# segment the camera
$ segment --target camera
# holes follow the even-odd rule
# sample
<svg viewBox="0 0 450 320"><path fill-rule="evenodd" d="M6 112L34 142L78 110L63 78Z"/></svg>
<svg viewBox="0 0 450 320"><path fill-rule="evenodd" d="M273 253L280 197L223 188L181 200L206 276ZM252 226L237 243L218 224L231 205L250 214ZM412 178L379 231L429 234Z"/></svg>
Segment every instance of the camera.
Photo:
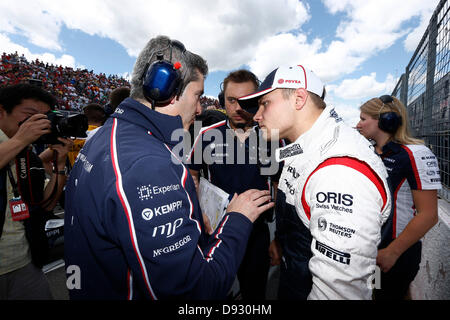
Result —
<svg viewBox="0 0 450 320"><path fill-rule="evenodd" d="M83 138L87 137L86 132L88 128L88 121L87 117L83 114L78 114L70 115L66 116L60 112L56 111L50 111L45 114L51 123L51 133L43 135L37 140L33 143L40 144L61 144L61 142L56 138L61 137L72 137Z"/></svg>

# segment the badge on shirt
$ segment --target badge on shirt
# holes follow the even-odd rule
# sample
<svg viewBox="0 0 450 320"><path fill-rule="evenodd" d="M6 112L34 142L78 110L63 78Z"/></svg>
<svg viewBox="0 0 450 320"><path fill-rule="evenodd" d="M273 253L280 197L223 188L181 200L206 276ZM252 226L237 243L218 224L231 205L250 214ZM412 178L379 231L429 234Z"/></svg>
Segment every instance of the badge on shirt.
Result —
<svg viewBox="0 0 450 320"><path fill-rule="evenodd" d="M303 153L303 150L299 143L295 143L290 145L276 150L276 162L280 162L287 158Z"/></svg>
<svg viewBox="0 0 450 320"><path fill-rule="evenodd" d="M21 221L29 218L30 216L28 208L25 202L19 197L17 198L13 198L9 201L10 209L13 221Z"/></svg>

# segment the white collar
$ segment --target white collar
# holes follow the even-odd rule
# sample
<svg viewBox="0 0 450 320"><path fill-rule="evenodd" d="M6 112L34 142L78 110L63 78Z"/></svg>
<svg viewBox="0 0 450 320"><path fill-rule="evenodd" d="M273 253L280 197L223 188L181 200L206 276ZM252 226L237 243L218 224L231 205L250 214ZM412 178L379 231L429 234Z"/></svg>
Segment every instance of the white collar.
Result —
<svg viewBox="0 0 450 320"><path fill-rule="evenodd" d="M319 143L313 143L315 142L319 142L320 136L330 127L331 123L341 122L342 120L335 111L333 107L327 106L322 112L318 118L314 123L311 128L302 134L292 143L284 147L277 149L275 155L277 163L292 157L303 153L305 149L311 150L311 145L318 146Z"/></svg>

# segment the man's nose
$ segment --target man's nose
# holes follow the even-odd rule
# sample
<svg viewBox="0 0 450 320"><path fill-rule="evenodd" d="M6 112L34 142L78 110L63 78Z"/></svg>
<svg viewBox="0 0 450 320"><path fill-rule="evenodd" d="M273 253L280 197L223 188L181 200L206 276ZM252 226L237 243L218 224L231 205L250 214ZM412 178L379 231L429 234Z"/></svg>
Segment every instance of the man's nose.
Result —
<svg viewBox="0 0 450 320"><path fill-rule="evenodd" d="M261 119L262 121L262 109L263 108L259 107L257 112L256 113L253 118L254 121L259 122Z"/></svg>

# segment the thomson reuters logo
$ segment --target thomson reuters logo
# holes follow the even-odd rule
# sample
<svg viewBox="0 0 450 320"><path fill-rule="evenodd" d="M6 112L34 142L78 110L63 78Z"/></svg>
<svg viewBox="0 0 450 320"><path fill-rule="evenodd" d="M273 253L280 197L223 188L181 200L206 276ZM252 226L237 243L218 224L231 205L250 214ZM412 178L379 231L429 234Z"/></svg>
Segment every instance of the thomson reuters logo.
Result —
<svg viewBox="0 0 450 320"><path fill-rule="evenodd" d="M327 227L327 223L326 219L325 219L322 217L321 216L318 220L318 227L320 231L325 231Z"/></svg>

